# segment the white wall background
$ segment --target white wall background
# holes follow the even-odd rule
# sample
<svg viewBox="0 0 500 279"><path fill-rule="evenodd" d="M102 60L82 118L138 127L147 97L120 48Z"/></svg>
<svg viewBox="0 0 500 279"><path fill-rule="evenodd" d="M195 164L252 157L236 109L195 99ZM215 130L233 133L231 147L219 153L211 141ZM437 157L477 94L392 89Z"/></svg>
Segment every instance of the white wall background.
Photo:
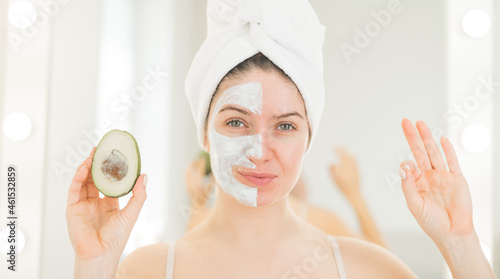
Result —
<svg viewBox="0 0 500 279"><path fill-rule="evenodd" d="M29 157L23 150L33 148L40 163L31 166L37 175L23 177L25 188L18 205L24 210L22 222L26 227L27 245L21 256L21 273L6 273L5 263L0 264L0 278L72 278L73 252L67 234L65 216L67 188L75 167L70 163L86 156L78 154L97 142L84 136L97 128L103 132L111 126L130 130L139 141L143 162L143 171L149 174L148 198L123 256L140 246L178 238L183 234L189 202L184 187L184 169L199 151L195 135L195 128L184 91L184 80L191 61L205 36L205 0L130 0L124 1L70 0L52 17L50 22L20 54L9 53L7 10L7 1L0 1L0 111L4 118L15 103L9 101L16 93L28 111L41 114L35 118L33 136L21 143L11 143L2 135L0 180L4 178L4 168L18 154ZM392 15L390 23L376 34L368 45L347 59L340 49L340 43L354 44L355 28L364 28L373 20L372 11L388 10L389 0L352 1L340 0L310 0L327 30L324 51L325 56L326 106L318 136L305 162L304 173L311 203L333 210L352 227L358 229L354 213L330 180L327 170L328 164L336 160L332 149L333 145L342 145L357 156L360 168L363 193L374 218L393 252L403 259L421 278L441 278L442 261L439 252L419 227L407 209L399 184L398 171L399 162L410 157L410 152L400 126L403 116L415 121L424 120L437 135L447 130L444 114L447 108L445 2L432 0L402 0L398 1L401 12ZM106 108L120 95L130 93L143 79L149 67L157 66L168 73L168 77L122 119L119 114ZM37 93L41 100L36 103L9 89L12 84L35 84L36 79L43 84ZM42 61L12 64L13 58L29 55ZM5 215L4 188L0 188L0 219ZM28 64L42 63L38 72L27 71ZM496 80L500 80L498 68L500 62L496 56ZM497 216L496 230L498 243L500 229ZM495 154L497 170L500 157L497 149ZM38 221L28 223L30 214L34 220L39 216ZM57 163L66 167L55 171ZM500 15L498 4L495 8L498 19ZM122 198L121 204L126 202L130 195ZM43 39L46 47L36 44ZM500 127L497 119L496 125L497 136ZM102 125L108 118L112 124ZM497 112L500 107L496 99Z"/></svg>

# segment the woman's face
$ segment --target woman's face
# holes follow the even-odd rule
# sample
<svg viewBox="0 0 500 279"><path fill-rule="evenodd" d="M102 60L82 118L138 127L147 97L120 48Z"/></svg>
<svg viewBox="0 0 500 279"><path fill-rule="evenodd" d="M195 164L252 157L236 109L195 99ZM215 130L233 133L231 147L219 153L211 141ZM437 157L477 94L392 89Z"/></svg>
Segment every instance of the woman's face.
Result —
<svg viewBox="0 0 500 279"><path fill-rule="evenodd" d="M308 123L304 103L296 87L277 73L253 70L234 78L227 79L219 85L219 90L212 102L207 123L207 136L205 144L210 153L213 172L218 183L225 192L248 206L265 206L271 204L285 196L293 187L299 177L308 141Z"/></svg>

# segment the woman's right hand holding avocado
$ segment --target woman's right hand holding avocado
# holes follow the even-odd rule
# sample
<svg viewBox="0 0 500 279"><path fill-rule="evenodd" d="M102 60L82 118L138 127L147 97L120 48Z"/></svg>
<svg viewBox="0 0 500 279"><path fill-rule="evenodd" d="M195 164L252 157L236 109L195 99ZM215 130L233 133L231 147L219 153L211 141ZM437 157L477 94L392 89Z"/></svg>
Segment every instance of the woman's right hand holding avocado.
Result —
<svg viewBox="0 0 500 279"><path fill-rule="evenodd" d="M94 184L91 173L91 163L95 147L89 156L78 168L69 187L66 215L69 236L75 252L75 263L74 278L114 278L119 262L122 253L145 200L147 196L145 187L147 180L146 175L141 175L137 180L133 190L133 195L126 206L120 211L118 199L108 197L100 198L98 190Z"/></svg>

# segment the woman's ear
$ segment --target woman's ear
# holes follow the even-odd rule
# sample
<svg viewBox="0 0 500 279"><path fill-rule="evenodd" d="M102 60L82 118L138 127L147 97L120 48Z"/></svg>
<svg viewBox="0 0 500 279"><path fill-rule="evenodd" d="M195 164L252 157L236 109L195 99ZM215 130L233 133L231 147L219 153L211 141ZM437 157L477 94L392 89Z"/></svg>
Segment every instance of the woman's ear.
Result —
<svg viewBox="0 0 500 279"><path fill-rule="evenodd" d="M207 134L207 133L206 131L204 138L204 146L206 151L209 152L210 152L210 146Z"/></svg>

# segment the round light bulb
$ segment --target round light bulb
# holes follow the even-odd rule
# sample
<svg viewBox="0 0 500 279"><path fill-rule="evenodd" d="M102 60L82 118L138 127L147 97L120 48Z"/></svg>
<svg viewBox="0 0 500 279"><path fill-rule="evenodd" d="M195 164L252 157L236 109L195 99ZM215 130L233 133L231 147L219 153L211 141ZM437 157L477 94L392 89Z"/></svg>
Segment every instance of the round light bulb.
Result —
<svg viewBox="0 0 500 279"><path fill-rule="evenodd" d="M487 13L481 10L475 9L467 12L464 16L462 20L462 25L465 32L469 36L474 38L478 38L483 36L489 31L491 23L490 18Z"/></svg>
<svg viewBox="0 0 500 279"><path fill-rule="evenodd" d="M490 134L486 128L480 125L474 124L467 127L463 130L461 138L463 146L467 150L472 153L479 153L485 151L488 147L490 143Z"/></svg>
<svg viewBox="0 0 500 279"><path fill-rule="evenodd" d="M30 2L26 1L16 1L10 5L8 13L8 17L11 24L16 27L22 29L26 28L30 26L35 22L36 18L36 10L34 6Z"/></svg>
<svg viewBox="0 0 500 279"><path fill-rule="evenodd" d="M32 124L30 118L26 114L22 113L12 113L5 118L3 127L4 131L8 138L15 141L21 141L27 138L31 133L32 128Z"/></svg>

